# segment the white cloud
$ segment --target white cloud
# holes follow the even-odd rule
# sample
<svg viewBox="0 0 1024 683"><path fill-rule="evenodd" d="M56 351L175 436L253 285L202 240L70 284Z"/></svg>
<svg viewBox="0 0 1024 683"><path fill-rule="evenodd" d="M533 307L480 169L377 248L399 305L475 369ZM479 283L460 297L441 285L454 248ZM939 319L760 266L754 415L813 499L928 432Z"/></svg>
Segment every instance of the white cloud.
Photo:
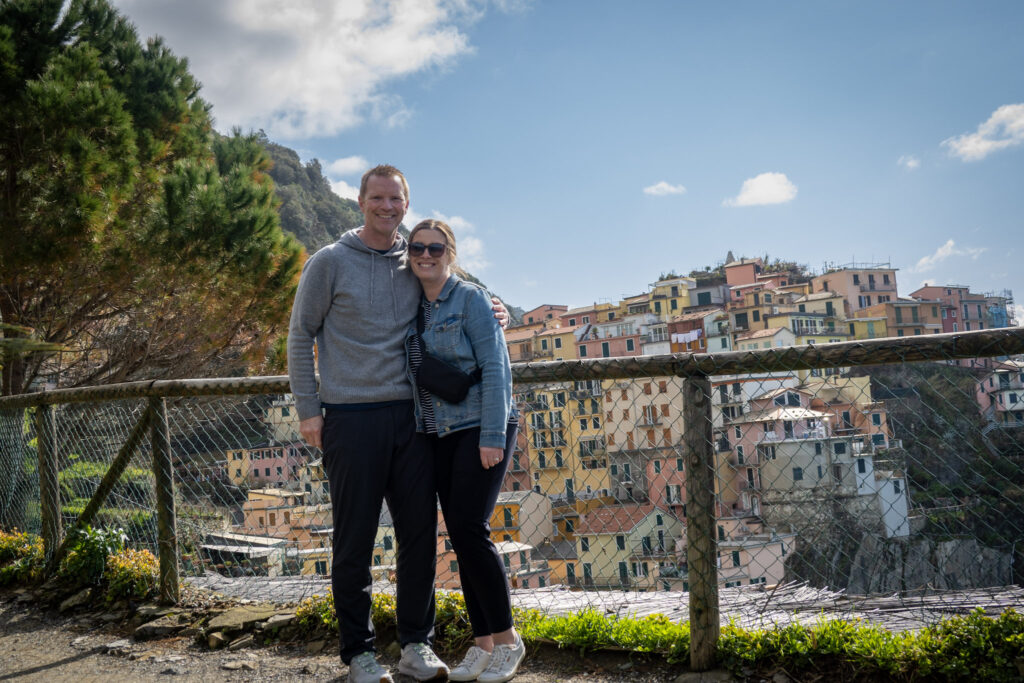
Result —
<svg viewBox="0 0 1024 683"><path fill-rule="evenodd" d="M334 193L343 198L357 201L359 192L359 185L352 186L344 181L340 180L338 181L331 181L331 187Z"/></svg>
<svg viewBox="0 0 1024 683"><path fill-rule="evenodd" d="M941 263L954 256L967 256L975 261L987 248L968 247L964 248L957 247L953 239L949 239L933 253L923 257L912 267L908 269L908 272L925 272L933 269Z"/></svg>
<svg viewBox="0 0 1024 683"><path fill-rule="evenodd" d="M897 162L899 165L909 170L915 170L920 167L920 160L914 156L909 155L900 156Z"/></svg>
<svg viewBox="0 0 1024 683"><path fill-rule="evenodd" d="M1024 144L1024 103L1000 106L984 123L979 125L977 131L946 139L941 144L949 149L952 155L964 161L975 161L983 159L994 151Z"/></svg>
<svg viewBox="0 0 1024 683"><path fill-rule="evenodd" d="M661 181L653 185L644 188L643 193L654 196L663 196L675 194L684 194L688 190L682 185L672 185L665 181Z"/></svg>
<svg viewBox="0 0 1024 683"><path fill-rule="evenodd" d="M351 156L338 159L326 165L324 170L328 175L335 176L341 176L360 175L365 171L370 168L370 164L363 157L357 156Z"/></svg>
<svg viewBox="0 0 1024 683"><path fill-rule="evenodd" d="M201 96L211 103L220 131L235 126L265 129L271 138L298 139L331 135L369 120L384 126L400 126L412 115L409 105L388 90L390 83L430 69L445 68L473 49L464 30L493 6L500 11L515 11L521 7L506 0L391 0L346 0L342 2L259 0L178 0L170 4L145 0L113 0L135 25L143 39L159 33L177 56L188 57L191 71L203 85Z"/></svg>
<svg viewBox="0 0 1024 683"><path fill-rule="evenodd" d="M739 207L778 204L789 202L796 197L798 189L783 173L769 173L760 174L744 182L738 195L734 198L723 200L723 206Z"/></svg>

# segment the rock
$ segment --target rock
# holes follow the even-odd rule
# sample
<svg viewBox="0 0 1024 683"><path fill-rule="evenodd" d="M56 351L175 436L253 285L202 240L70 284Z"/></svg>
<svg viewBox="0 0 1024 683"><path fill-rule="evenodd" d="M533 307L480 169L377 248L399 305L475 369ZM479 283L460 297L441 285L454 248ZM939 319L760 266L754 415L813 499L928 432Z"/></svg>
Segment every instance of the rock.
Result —
<svg viewBox="0 0 1024 683"><path fill-rule="evenodd" d="M79 646L87 643L90 637L86 636L81 636L76 638L71 642L72 646Z"/></svg>
<svg viewBox="0 0 1024 683"><path fill-rule="evenodd" d="M389 656L393 658L397 659L401 657L401 647L397 641L392 641L389 645L384 648L384 652Z"/></svg>
<svg viewBox="0 0 1024 683"><path fill-rule="evenodd" d="M325 646L325 642L321 640L316 641L312 641L306 645L305 650L307 654L318 654L323 650Z"/></svg>
<svg viewBox="0 0 1024 683"><path fill-rule="evenodd" d="M234 660L226 662L222 666L222 668L228 670L256 670L257 666L256 663L244 660Z"/></svg>
<svg viewBox="0 0 1024 683"><path fill-rule="evenodd" d="M60 605L59 610L61 613L88 603L90 601L92 590L91 588L85 588L64 600Z"/></svg>
<svg viewBox="0 0 1024 683"><path fill-rule="evenodd" d="M255 638L253 634L249 633L237 638L230 643L228 647L229 650L234 651L249 647L255 646Z"/></svg>
<svg viewBox="0 0 1024 683"><path fill-rule="evenodd" d="M106 654L123 656L128 654L131 650L132 646L132 642L127 639L120 639L106 644L103 647Z"/></svg>
<svg viewBox="0 0 1024 683"><path fill-rule="evenodd" d="M729 683L735 680L729 671L722 670L713 670L704 672L692 672L684 673L675 678L673 683Z"/></svg>
<svg viewBox="0 0 1024 683"><path fill-rule="evenodd" d="M207 639L207 645L212 650L218 649L224 646L228 643L228 638L221 631L208 634Z"/></svg>
<svg viewBox="0 0 1024 683"><path fill-rule="evenodd" d="M174 611L174 608L153 604L147 604L139 607L135 614L145 620L149 620L164 616Z"/></svg>
<svg viewBox="0 0 1024 683"><path fill-rule="evenodd" d="M292 625L296 620L296 616L295 612L287 612L285 613L278 613L269 618L263 625L264 630L273 630L283 628Z"/></svg>
<svg viewBox="0 0 1024 683"><path fill-rule="evenodd" d="M117 613L105 613L99 616L99 620L105 623L111 623L122 620L126 616L123 612Z"/></svg>
<svg viewBox="0 0 1024 683"><path fill-rule="evenodd" d="M140 641L172 634L176 633L184 628L185 624L181 624L178 613L166 614L166 615L137 627L134 632L134 638Z"/></svg>
<svg viewBox="0 0 1024 683"><path fill-rule="evenodd" d="M772 683L790 683L793 679L787 674L783 672L779 671L774 674L772 678Z"/></svg>
<svg viewBox="0 0 1024 683"><path fill-rule="evenodd" d="M277 614L277 609L272 606L241 606L229 610L213 618L207 626L208 631L237 631L244 630L257 622L267 620Z"/></svg>
<svg viewBox="0 0 1024 683"><path fill-rule="evenodd" d="M160 671L160 675L186 675L187 671L184 667L176 666L174 667L169 667Z"/></svg>

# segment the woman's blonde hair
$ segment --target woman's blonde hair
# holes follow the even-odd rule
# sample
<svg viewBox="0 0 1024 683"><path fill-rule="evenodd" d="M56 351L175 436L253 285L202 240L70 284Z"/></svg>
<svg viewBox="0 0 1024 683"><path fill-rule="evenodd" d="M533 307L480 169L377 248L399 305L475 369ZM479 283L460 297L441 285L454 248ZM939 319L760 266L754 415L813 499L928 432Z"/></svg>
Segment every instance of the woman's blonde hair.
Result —
<svg viewBox="0 0 1024 683"><path fill-rule="evenodd" d="M463 274L462 270L456 267L457 254L455 238L452 230L445 222L433 219L425 219L416 225L410 232L408 240L409 244L413 241L417 233L424 230L436 230L443 234L449 256L449 265L456 273Z"/></svg>

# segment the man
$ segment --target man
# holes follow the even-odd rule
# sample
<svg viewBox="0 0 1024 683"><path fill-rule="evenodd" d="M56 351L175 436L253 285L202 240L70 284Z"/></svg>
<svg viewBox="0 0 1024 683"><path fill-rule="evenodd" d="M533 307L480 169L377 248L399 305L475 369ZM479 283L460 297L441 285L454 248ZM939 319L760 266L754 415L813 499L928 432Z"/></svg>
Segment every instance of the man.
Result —
<svg viewBox="0 0 1024 683"><path fill-rule="evenodd" d="M397 624L402 653L398 671L422 681L448 674L448 668L433 652L436 503L432 460L423 435L415 432L412 391L406 372L405 337L421 299L421 287L407 265L406 242L397 232L409 205L408 183L397 167L382 165L367 171L362 178L358 202L366 223L313 255L304 266L292 311L288 343L289 376L303 437L310 446L322 448L330 487L334 526L332 587L340 634L342 661L349 666L349 683L393 681L376 659L370 608L372 585L370 565L382 499L386 499L394 522L397 545ZM317 345L320 385L317 389L313 345ZM498 319L507 320L507 311L498 304Z"/></svg>

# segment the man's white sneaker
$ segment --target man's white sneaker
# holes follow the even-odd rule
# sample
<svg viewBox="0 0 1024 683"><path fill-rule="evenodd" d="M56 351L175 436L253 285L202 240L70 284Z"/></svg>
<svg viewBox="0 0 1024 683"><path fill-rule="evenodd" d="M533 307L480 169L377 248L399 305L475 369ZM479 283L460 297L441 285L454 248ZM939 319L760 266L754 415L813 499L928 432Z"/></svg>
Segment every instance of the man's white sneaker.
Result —
<svg viewBox="0 0 1024 683"><path fill-rule="evenodd" d="M491 658L491 654L476 645L470 647L467 653L463 659L448 675L449 680L454 681L471 681L475 680L484 672Z"/></svg>
<svg viewBox="0 0 1024 683"><path fill-rule="evenodd" d="M402 655L398 667L400 673L410 676L419 681L432 680L448 674L448 668L426 643L411 643L402 648Z"/></svg>
<svg viewBox="0 0 1024 683"><path fill-rule="evenodd" d="M503 683L513 678L525 656L525 645L517 632L516 641L513 645L495 645L488 667L478 676L477 680L482 683Z"/></svg>
<svg viewBox="0 0 1024 683"><path fill-rule="evenodd" d="M393 683L393 679L386 669L380 665L373 653L367 651L353 657L349 664L349 672L348 683Z"/></svg>

